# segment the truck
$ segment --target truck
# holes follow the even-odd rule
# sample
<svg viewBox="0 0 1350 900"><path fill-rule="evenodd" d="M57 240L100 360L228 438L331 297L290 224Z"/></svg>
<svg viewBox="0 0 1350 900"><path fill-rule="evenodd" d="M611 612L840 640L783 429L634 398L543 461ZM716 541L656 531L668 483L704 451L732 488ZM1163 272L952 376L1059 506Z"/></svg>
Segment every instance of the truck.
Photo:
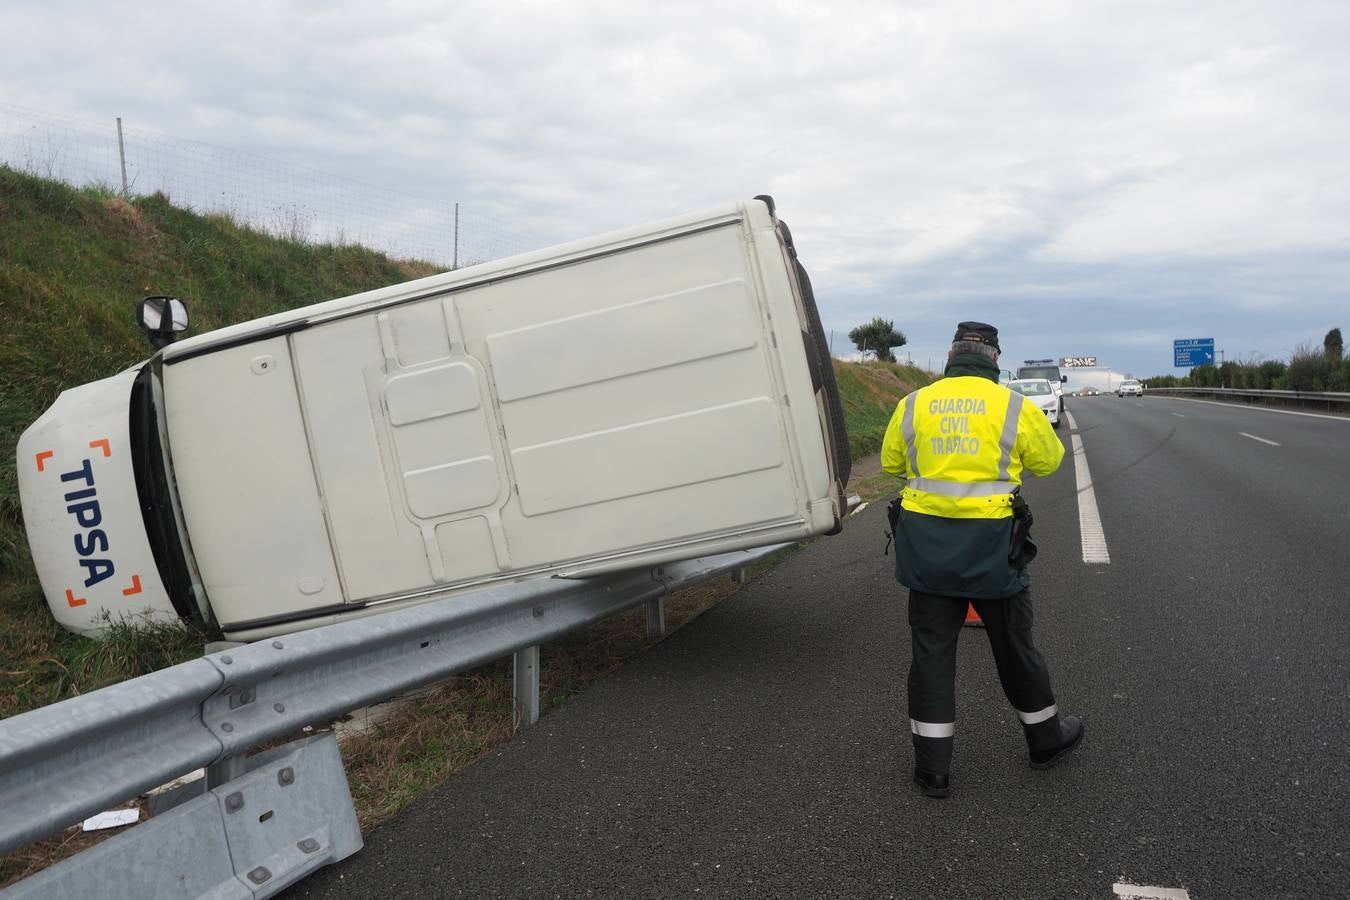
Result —
<svg viewBox="0 0 1350 900"><path fill-rule="evenodd" d="M838 532L844 515L850 455L840 400L810 281L770 197L762 197L333 300L177 340L187 324L187 306L175 297L142 300L138 316L156 349L148 360L112 377L68 389L24 432L17 446L18 481L27 538L48 606L64 628L96 636L116 622L184 621L219 639L249 641L526 578L578 578Z"/></svg>
<svg viewBox="0 0 1350 900"><path fill-rule="evenodd" d="M1035 360L1025 360L1023 365L1016 370L1016 380L1035 379L1043 379L1048 380L1058 399L1057 417L1062 417L1064 412L1063 393L1062 385L1068 381L1067 376L1063 375L1060 366L1055 359L1039 359Z"/></svg>

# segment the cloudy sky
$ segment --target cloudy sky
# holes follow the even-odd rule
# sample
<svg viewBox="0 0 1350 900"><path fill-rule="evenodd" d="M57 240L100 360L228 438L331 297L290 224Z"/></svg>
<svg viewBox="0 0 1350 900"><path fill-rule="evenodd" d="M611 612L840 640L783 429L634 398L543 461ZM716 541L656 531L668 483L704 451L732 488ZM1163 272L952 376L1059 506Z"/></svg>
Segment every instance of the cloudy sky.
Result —
<svg viewBox="0 0 1350 900"><path fill-rule="evenodd" d="M1033 357L1093 355L1119 375L1171 373L1173 339L1212 337L1229 358L1283 358L1350 320L1350 4L1342 0L867 2L800 3L415 0L380 2L256 2L9 0L0 6L0 103L93 122L119 117L138 128L299 164L373 185L452 198L540 246L770 192L810 268L836 355L848 355L847 330L878 315L911 338L898 355L936 366L958 320L975 318L999 325L1007 363Z"/></svg>

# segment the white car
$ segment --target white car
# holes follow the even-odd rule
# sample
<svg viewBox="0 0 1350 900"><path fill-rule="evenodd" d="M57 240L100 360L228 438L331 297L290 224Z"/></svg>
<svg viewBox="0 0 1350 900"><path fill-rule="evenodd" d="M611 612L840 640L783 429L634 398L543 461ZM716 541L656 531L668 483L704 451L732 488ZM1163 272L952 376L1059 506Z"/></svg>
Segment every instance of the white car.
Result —
<svg viewBox="0 0 1350 900"><path fill-rule="evenodd" d="M1138 380L1128 379L1121 382L1118 388L1117 395L1122 398L1126 396L1142 396L1144 389L1142 384Z"/></svg>
<svg viewBox="0 0 1350 900"><path fill-rule="evenodd" d="M1009 382L1006 386L1011 390L1016 391L1024 396L1043 410L1054 428L1059 429L1062 412L1062 401L1049 380L1041 378L1035 379L1019 379Z"/></svg>

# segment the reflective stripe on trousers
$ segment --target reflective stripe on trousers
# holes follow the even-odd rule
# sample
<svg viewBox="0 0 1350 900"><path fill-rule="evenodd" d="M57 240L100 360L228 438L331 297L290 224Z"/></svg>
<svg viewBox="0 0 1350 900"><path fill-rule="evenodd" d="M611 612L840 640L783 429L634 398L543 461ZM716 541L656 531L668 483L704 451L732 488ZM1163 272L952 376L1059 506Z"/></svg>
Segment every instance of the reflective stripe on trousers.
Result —
<svg viewBox="0 0 1350 900"><path fill-rule="evenodd" d="M1021 722L1025 725L1034 725L1049 720L1058 714L1057 705L1052 703L1051 705L1035 712L1024 712L1020 710L1015 710Z"/></svg>
<svg viewBox="0 0 1350 900"><path fill-rule="evenodd" d="M911 731L913 735L930 738L949 738L954 736L955 723L928 723L910 719Z"/></svg>

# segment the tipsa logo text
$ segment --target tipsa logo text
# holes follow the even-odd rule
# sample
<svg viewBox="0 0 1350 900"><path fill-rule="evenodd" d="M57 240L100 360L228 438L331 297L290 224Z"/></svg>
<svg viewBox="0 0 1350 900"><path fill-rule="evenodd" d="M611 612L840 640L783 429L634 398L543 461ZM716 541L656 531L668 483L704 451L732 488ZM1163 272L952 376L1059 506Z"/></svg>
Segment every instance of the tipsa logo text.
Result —
<svg viewBox="0 0 1350 900"><path fill-rule="evenodd" d="M85 570L84 588L88 588L116 574L113 561L107 557L109 542L106 531L98 527L102 522L103 516L98 500L91 460L86 457L80 467L60 474L61 481L70 489L64 494L66 510L74 519L76 530L73 540L79 563Z"/></svg>

